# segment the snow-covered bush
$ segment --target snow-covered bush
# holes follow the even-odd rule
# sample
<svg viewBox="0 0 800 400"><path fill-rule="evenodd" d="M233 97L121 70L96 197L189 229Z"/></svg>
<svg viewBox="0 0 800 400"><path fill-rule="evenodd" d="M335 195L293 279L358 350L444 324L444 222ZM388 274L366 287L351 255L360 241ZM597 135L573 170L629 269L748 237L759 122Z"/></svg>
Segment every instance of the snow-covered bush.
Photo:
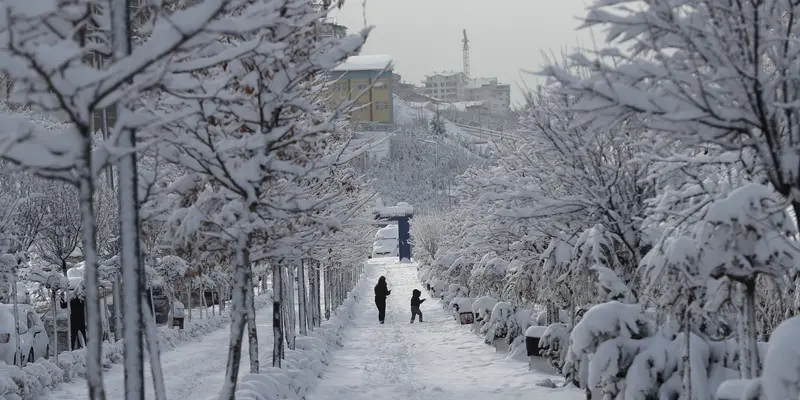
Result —
<svg viewBox="0 0 800 400"><path fill-rule="evenodd" d="M451 307L451 303L454 298L459 297L465 297L469 295L469 292L467 288L456 284L451 284L445 292L442 298L442 302L444 307Z"/></svg>
<svg viewBox="0 0 800 400"><path fill-rule="evenodd" d="M646 339L653 335L653 327L639 305L628 305L615 300L597 305L589 309L570 334L570 344L562 371L569 380L579 383L580 387L592 390L596 388L601 390L604 395L614 398L624 389L625 374L636 356L648 343Z"/></svg>
<svg viewBox="0 0 800 400"><path fill-rule="evenodd" d="M566 324L562 323L556 323L548 326L540 339L539 344L540 353L548 362L552 366L557 370L561 371L567 356L569 335Z"/></svg>
<svg viewBox="0 0 800 400"><path fill-rule="evenodd" d="M472 312L471 308L473 303L474 303L475 299L468 297L454 297L449 304L451 311L456 319L458 320L458 314L462 312Z"/></svg>
<svg viewBox="0 0 800 400"><path fill-rule="evenodd" d="M492 311L496 305L499 301L493 297L485 296L481 296L472 303L471 308L475 316L476 320L484 324L488 323L491 318Z"/></svg>
<svg viewBox="0 0 800 400"><path fill-rule="evenodd" d="M478 294L501 297L503 288L502 283L505 276L508 263L504 260L494 253L486 253L473 268L470 276L468 285L473 292Z"/></svg>
<svg viewBox="0 0 800 400"><path fill-rule="evenodd" d="M515 338L514 334L521 334L522 330L519 326L516 318L517 308L508 302L498 302L492 310L488 323L481 328L481 332L484 336L484 341L488 344L493 344L495 339L505 338L508 344Z"/></svg>

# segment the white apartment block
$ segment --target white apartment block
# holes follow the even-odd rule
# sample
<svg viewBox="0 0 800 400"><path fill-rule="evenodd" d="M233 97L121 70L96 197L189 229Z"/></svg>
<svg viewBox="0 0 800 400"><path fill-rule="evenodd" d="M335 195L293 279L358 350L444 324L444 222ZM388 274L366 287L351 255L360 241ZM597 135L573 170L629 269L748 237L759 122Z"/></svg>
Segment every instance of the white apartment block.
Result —
<svg viewBox="0 0 800 400"><path fill-rule="evenodd" d="M492 113L501 114L510 111L510 84L500 84L496 78L485 78L469 79L461 72L442 72L426 77L421 88L422 93L431 97L447 102L457 102L472 101L484 102L486 106Z"/></svg>

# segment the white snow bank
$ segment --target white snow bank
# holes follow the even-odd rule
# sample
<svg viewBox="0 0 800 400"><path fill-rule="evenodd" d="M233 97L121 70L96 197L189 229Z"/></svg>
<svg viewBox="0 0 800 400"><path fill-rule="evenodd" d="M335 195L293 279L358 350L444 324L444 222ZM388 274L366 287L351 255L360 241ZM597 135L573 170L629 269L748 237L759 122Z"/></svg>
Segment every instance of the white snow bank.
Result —
<svg viewBox="0 0 800 400"><path fill-rule="evenodd" d="M7 400L25 400L38 398L56 387L63 382L69 382L86 376L86 353L84 348L72 351L67 351L59 354L57 364L50 360L40 359L21 368L0 363L0 399ZM203 319L198 319L186 324L184 330L174 330L169 327L161 327L158 330L160 349L175 347L180 343L195 340L215 330L228 325L230 321L230 307L223 314ZM120 364L124 361L122 340L115 343L103 343L101 362L104 370L108 370L114 364ZM255 296L255 304L257 310L272 304L271 294Z"/></svg>
<svg viewBox="0 0 800 400"><path fill-rule="evenodd" d="M296 350L286 349L285 357L282 368L263 368L259 374L247 374L240 379L235 395L236 400L301 400L306 398L306 394L316 381L322 378L325 366L329 363L332 351L342 346L342 336L344 329L352 319L354 306L357 301L369 301L369 298L357 298L355 294L361 291L368 291L366 280L360 279L358 284L348 295L342 305L338 307L330 320L325 321L306 336L296 336Z"/></svg>

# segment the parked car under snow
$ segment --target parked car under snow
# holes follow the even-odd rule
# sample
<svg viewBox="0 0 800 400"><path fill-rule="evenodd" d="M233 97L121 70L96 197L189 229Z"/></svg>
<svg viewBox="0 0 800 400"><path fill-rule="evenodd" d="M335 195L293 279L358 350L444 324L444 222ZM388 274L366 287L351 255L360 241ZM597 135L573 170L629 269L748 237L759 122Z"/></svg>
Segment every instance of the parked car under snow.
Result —
<svg viewBox="0 0 800 400"><path fill-rule="evenodd" d="M49 358L49 339L44 324L31 305L23 304L17 304L18 314L19 351L17 351L17 332L14 328L13 305L5 304L0 304L0 360L11 365L15 364L21 354L21 365L37 360L39 357Z"/></svg>
<svg viewBox="0 0 800 400"><path fill-rule="evenodd" d="M389 225L377 231L373 244L372 257L386 257L397 256L399 253L399 242L398 225Z"/></svg>

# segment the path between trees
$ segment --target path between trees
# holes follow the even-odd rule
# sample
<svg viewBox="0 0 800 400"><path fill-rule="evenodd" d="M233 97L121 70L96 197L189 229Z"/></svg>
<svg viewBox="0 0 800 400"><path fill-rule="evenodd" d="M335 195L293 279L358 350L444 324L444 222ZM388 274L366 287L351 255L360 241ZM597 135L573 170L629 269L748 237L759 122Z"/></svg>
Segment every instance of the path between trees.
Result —
<svg viewBox="0 0 800 400"><path fill-rule="evenodd" d="M467 327L458 325L450 315L443 310L438 300L429 299L421 306L425 322L410 324L410 300L413 288L423 290L423 297L428 296L417 278L416 264L399 264L390 259L375 259L365 278L370 282L359 296L352 325L346 329L343 348L334 353L332 361L319 385L307 396L307 400L390 400L425 399L429 400L500 399L505 400L538 398L552 400L576 400L585 398L577 389L548 389L534 384L545 378L552 378L555 382L564 379L529 371L526 363L506 359L487 345ZM378 323L372 290L380 275L386 276L391 292L387 300L387 316L384 326Z"/></svg>
<svg viewBox="0 0 800 400"><path fill-rule="evenodd" d="M224 378L228 349L230 327L226 325L196 341L186 343L161 353L161 362L165 377L167 400L195 400L216 399ZM272 314L268 308L256 313L259 336L259 353L262 366L271 364L272 348ZM124 372L122 364L115 364L112 368L104 373L104 377L107 399L124 399ZM83 378L62 386L56 391L47 396L42 396L41 400L71 400L88 398L87 384ZM243 347L240 374L249 373L248 343L245 336ZM150 399L154 398L149 362L145 362L145 377L147 384L146 398Z"/></svg>

